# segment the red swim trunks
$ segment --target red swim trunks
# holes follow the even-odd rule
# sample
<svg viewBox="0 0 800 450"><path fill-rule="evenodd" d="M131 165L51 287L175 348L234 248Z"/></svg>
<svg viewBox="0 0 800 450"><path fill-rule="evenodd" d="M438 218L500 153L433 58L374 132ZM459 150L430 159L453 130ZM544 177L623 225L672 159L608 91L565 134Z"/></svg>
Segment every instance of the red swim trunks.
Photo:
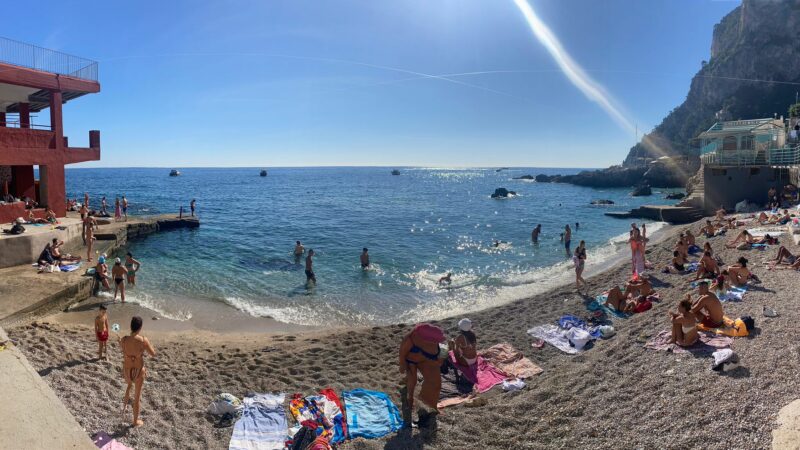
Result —
<svg viewBox="0 0 800 450"><path fill-rule="evenodd" d="M108 339L109 335L107 329L106 331L100 332L96 332L96 336L98 341L102 342L106 342Z"/></svg>
<svg viewBox="0 0 800 450"><path fill-rule="evenodd" d="M703 320L701 322L702 325L708 328L718 328L722 326L724 322L715 323L709 316L705 316Z"/></svg>

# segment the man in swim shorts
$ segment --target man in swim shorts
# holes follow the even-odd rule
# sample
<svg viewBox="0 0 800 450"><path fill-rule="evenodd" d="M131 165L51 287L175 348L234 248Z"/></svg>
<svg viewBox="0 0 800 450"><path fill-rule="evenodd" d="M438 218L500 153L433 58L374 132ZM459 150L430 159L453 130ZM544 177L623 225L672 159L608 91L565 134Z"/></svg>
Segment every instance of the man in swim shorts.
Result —
<svg viewBox="0 0 800 450"><path fill-rule="evenodd" d="M147 338L139 334L141 330L143 322L141 317L135 316L131 319L131 331L130 335L120 338L119 342L123 355L123 375L127 386L123 401L123 415L129 402L131 387L135 387L133 402L133 416L132 427L138 427L144 424L139 418L142 386L147 373L144 363L144 353L147 352L151 357L155 357L155 351Z"/></svg>
<svg viewBox="0 0 800 450"><path fill-rule="evenodd" d="M362 253L360 256L360 261L362 269L368 269L370 266L370 261L368 252L368 248L364 247Z"/></svg>
<svg viewBox="0 0 800 450"><path fill-rule="evenodd" d="M304 246L300 243L302 242L298 240L297 242L296 240L296 245L294 249L294 254L295 256L299 256L303 254L305 251Z"/></svg>
<svg viewBox="0 0 800 450"><path fill-rule="evenodd" d="M106 361L108 359L107 350L107 342L109 335L109 330L107 313L107 309L105 305L101 304L99 308L99 312L95 319L95 332L99 347L98 359L101 359L105 356Z"/></svg>
<svg viewBox="0 0 800 450"><path fill-rule="evenodd" d="M312 257L313 257L315 253L313 249L310 249L306 258L305 273L307 280L307 285L312 282L316 285L316 279L315 274L313 270L313 261Z"/></svg>
<svg viewBox="0 0 800 450"><path fill-rule="evenodd" d="M722 326L724 314L723 308L719 299L709 289L709 285L707 281L701 281L698 286L699 294L698 300L693 303L691 311L696 317L698 321L708 328L716 328Z"/></svg>
<svg viewBox="0 0 800 450"><path fill-rule="evenodd" d="M569 225L566 225L564 234L562 236L562 240L564 243L565 248L567 256L568 257L572 256L571 255L570 247L571 245L571 233L572 233Z"/></svg>

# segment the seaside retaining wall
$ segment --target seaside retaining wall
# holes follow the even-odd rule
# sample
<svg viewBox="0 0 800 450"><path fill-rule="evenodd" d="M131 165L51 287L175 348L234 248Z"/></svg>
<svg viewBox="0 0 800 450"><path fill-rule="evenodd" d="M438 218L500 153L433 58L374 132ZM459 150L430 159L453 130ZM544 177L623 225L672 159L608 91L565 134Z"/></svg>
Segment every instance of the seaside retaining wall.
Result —
<svg viewBox="0 0 800 450"><path fill-rule="evenodd" d="M0 239L0 268L3 268L26 264L31 264L35 262L46 245L54 238L64 241L66 246L73 246L76 240L81 241L81 224L71 224L65 226L66 230L53 229L46 232L31 234L26 234L11 236L5 236ZM24 225L31 229L36 229L31 225Z"/></svg>
<svg viewBox="0 0 800 450"><path fill-rule="evenodd" d="M704 186L705 208L706 213L711 214L722 206L729 210L733 210L736 204L744 200L762 205L767 202L767 192L771 186L779 190L784 185L790 182L789 172L767 166L723 167L706 167L704 169Z"/></svg>

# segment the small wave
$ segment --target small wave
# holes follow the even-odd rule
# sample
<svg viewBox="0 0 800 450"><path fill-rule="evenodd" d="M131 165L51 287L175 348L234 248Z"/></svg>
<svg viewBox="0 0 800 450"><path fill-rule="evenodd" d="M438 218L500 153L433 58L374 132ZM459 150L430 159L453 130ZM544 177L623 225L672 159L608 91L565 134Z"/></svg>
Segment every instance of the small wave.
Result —
<svg viewBox="0 0 800 450"><path fill-rule="evenodd" d="M154 299L151 295L144 293L131 293L130 291L126 291L126 303L133 303L157 313L165 318L178 321L189 321L193 316L190 311L179 310L175 310L168 308L159 301ZM106 299L111 300L114 296L109 292L100 292L97 296Z"/></svg>
<svg viewBox="0 0 800 450"><path fill-rule="evenodd" d="M234 296L225 296L222 301L230 306L244 313L254 317L271 318L280 322L308 326L318 326L328 324L362 324L373 323L377 321L376 317L363 313L347 313L328 304L311 303L280 307L261 305L249 300Z"/></svg>

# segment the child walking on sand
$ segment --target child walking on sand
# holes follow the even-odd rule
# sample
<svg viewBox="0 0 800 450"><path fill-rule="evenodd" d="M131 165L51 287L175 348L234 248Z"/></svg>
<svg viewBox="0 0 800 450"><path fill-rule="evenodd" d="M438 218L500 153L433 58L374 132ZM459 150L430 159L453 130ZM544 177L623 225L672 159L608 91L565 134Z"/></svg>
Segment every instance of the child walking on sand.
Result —
<svg viewBox="0 0 800 450"><path fill-rule="evenodd" d="M98 314L95 319L95 329L96 337L99 345L98 356L98 360L103 358L108 359L107 352L107 342L109 335L109 329L107 313L107 309L105 305L100 305Z"/></svg>

